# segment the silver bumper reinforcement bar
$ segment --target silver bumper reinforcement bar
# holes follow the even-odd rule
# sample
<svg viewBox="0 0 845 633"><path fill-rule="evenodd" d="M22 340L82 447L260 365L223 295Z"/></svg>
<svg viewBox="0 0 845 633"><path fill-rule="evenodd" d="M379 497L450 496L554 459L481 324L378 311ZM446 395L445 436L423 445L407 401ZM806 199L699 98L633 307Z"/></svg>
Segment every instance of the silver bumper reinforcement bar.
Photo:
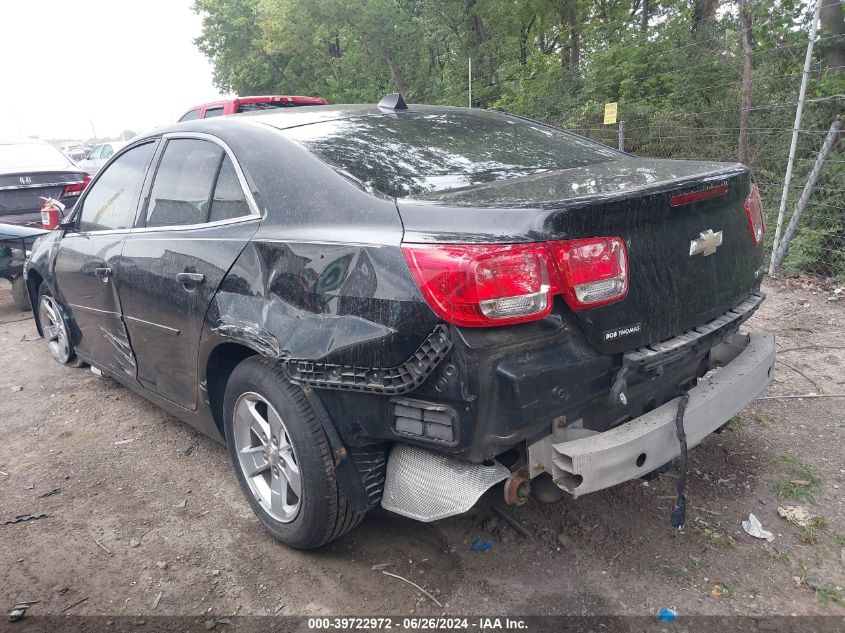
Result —
<svg viewBox="0 0 845 633"><path fill-rule="evenodd" d="M552 434L529 446L530 477L547 472L560 488L576 497L637 478L669 462L680 454L674 419L678 404L676 398L654 410L608 431L568 441L561 441ZM702 380L690 391L684 421L689 448L695 446L751 403L769 385L775 358L775 337L769 334L753 333L749 335L735 334L711 350L711 360L721 367L715 374Z"/></svg>

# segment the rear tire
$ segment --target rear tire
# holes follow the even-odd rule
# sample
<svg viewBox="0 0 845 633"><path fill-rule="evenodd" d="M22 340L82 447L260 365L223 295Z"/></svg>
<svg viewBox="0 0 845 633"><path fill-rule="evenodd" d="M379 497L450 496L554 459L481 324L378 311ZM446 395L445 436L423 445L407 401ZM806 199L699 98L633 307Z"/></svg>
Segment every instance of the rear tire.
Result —
<svg viewBox="0 0 845 633"><path fill-rule="evenodd" d="M291 383L279 364L257 357L250 357L238 364L228 380L224 400L224 428L229 454L241 488L253 511L267 530L282 543L295 549L313 549L338 538L358 525L365 513L355 512L341 492L334 468L331 449L321 422L299 387Z"/></svg>
<svg viewBox="0 0 845 633"><path fill-rule="evenodd" d="M31 310L27 289L26 282L23 275L18 275L11 279L12 293L12 297L15 304L20 310L25 311Z"/></svg>
<svg viewBox="0 0 845 633"><path fill-rule="evenodd" d="M69 333L69 329L59 305L53 297L47 285L42 282L38 291L38 308L37 317L44 337L47 341L49 350L54 359L61 364L73 367L81 367L86 364L76 354Z"/></svg>

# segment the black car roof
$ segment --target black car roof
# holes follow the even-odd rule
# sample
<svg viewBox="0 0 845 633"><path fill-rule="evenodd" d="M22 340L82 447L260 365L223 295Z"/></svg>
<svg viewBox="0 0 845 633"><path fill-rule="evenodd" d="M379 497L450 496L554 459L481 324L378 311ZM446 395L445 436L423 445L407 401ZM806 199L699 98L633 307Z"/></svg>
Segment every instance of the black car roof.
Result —
<svg viewBox="0 0 845 633"><path fill-rule="evenodd" d="M220 133L227 129L237 129L238 125L260 123L280 130L328 121L342 120L370 116L394 117L409 114L416 114L461 110L479 114L483 113L490 114L489 110L462 108L451 106L425 105L411 105L400 113L378 108L375 104L344 104L340 105L312 106L248 112L205 119L197 119L178 123L154 130L144 135L144 139L168 133L189 132L201 132ZM143 139L138 136L133 142Z"/></svg>

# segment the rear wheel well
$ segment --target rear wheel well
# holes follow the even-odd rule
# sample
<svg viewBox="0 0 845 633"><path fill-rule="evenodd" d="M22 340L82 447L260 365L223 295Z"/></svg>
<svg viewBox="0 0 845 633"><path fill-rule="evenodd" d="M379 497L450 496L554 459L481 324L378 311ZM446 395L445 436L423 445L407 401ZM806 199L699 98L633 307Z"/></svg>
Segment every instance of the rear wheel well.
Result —
<svg viewBox="0 0 845 633"><path fill-rule="evenodd" d="M209 400L216 426L221 435L225 437L223 422L223 404L227 384L233 370L240 362L249 357L257 354L254 349L235 343L223 343L214 349L210 355L207 363L206 372L207 387Z"/></svg>

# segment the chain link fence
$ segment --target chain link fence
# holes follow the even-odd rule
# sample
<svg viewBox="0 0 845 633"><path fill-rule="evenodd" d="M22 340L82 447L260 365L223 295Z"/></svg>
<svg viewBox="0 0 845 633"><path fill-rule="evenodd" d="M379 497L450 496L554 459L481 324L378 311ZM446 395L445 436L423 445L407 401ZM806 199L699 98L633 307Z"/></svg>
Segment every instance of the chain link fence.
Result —
<svg viewBox="0 0 845 633"><path fill-rule="evenodd" d="M697 159L723 161L737 161L739 126L703 126L683 115L642 120L624 120L612 125L602 125L600 117L579 121L574 125L561 122L570 130L610 146L622 148L637 155L671 159ZM845 278L845 154L839 141L825 164L782 266L784 273L803 272L818 276ZM770 254L784 182L783 178L792 129L786 119L780 127L771 127L771 110L765 126L751 124L748 131L750 142L750 165L754 179L760 189L766 215L767 237L766 246ZM788 190L786 224L796 206L810 171L822 146L828 129L810 129L801 127L794 176ZM783 109L784 119L795 115Z"/></svg>

